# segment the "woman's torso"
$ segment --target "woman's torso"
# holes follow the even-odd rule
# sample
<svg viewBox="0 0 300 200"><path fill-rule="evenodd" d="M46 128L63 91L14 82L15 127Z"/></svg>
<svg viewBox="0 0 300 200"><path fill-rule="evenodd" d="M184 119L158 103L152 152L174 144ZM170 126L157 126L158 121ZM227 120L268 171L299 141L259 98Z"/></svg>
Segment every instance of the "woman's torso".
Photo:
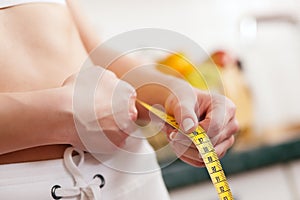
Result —
<svg viewBox="0 0 300 200"><path fill-rule="evenodd" d="M71 16L66 5L51 3L30 3L6 8L0 9L0 33L1 37L0 54L0 92L21 92L44 89L48 88L59 87L67 77L79 70L80 66L86 58L87 54L81 41ZM2 155L0 155L0 163L8 163L49 159L62 157L66 145L52 145L23 150Z"/></svg>

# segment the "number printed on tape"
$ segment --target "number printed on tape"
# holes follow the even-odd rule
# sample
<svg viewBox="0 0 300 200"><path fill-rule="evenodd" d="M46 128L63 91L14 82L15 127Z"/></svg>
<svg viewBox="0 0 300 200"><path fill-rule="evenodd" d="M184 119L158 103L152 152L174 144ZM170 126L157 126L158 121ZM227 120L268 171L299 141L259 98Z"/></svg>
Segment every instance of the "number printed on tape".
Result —
<svg viewBox="0 0 300 200"><path fill-rule="evenodd" d="M205 131L200 125L191 133L187 135L192 141L195 145L201 155L212 182L218 194L219 200L233 200L233 197L230 188L218 157L213 146L210 141L210 140ZM168 115L162 111L153 107L146 103L139 100L137 100L141 105L154 114L160 118L173 127L177 129L182 133L177 122L174 117Z"/></svg>

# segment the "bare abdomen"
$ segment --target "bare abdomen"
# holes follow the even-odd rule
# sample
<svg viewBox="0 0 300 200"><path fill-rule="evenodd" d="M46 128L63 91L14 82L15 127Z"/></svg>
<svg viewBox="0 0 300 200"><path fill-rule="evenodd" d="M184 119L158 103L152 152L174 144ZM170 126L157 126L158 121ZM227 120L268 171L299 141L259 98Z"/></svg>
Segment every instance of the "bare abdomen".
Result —
<svg viewBox="0 0 300 200"><path fill-rule="evenodd" d="M0 33L1 37L0 54L0 92L23 92L37 90L41 90L49 88L60 87L64 80L72 74L77 72L86 58L87 54L81 40L71 16L66 6L58 4L37 3L32 3L4 9L0 9ZM0 156L0 164L42 160L58 158L62 157L64 150L68 145L53 145L32 148L6 154Z"/></svg>

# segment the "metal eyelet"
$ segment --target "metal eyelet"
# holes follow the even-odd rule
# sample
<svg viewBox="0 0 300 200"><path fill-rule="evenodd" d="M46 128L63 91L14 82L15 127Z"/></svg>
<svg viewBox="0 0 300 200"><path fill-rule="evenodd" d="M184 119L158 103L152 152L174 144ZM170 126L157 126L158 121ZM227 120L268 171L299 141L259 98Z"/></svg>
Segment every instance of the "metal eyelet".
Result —
<svg viewBox="0 0 300 200"><path fill-rule="evenodd" d="M100 174L95 174L97 175L94 175L93 179L98 178L101 180L101 184L99 185L100 189L104 187L105 183L105 181L104 177Z"/></svg>
<svg viewBox="0 0 300 200"><path fill-rule="evenodd" d="M53 198L53 199L58 200L62 198L63 197L58 196L57 197L55 193L56 189L60 188L62 187L58 185L54 185L51 190L51 194Z"/></svg>

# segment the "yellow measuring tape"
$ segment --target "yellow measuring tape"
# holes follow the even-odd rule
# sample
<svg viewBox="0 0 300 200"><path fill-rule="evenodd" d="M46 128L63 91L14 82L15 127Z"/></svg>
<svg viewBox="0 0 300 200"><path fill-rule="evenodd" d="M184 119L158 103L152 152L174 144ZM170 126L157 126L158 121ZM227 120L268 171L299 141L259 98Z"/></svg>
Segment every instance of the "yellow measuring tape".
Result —
<svg viewBox="0 0 300 200"><path fill-rule="evenodd" d="M204 129L200 126L198 126L195 131L189 134L188 135L197 148L204 162L209 174L213 184L217 191L220 200L233 200L233 197L227 181L223 170L218 157L212 144ZM158 109L155 108L144 102L137 100L141 105L167 123L178 130L183 133L180 129L178 124L175 119L175 118Z"/></svg>

